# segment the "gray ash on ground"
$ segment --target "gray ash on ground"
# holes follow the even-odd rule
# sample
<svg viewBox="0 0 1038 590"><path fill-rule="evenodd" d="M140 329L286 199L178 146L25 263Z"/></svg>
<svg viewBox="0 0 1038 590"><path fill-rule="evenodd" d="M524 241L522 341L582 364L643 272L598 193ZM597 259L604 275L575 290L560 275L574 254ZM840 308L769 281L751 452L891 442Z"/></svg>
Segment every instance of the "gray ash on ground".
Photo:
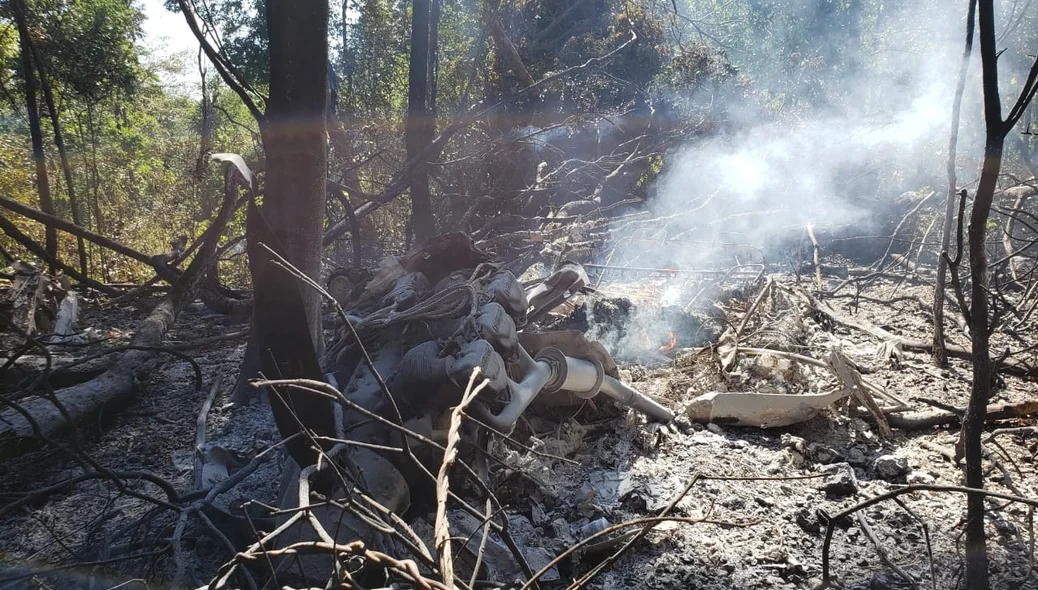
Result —
<svg viewBox="0 0 1038 590"><path fill-rule="evenodd" d="M697 474L743 480L702 479L676 507L673 515L712 522L661 524L591 586L598 588L808 589L820 584L823 531L819 510L832 515L862 500L913 482L961 485L961 469L949 460L959 431L947 426L880 439L872 425L838 407L795 427L766 430L694 424L681 417L669 426L650 424L631 412L600 406L597 399L583 406L529 412L514 435L539 455L497 439L490 448L491 486L505 504L520 544L536 555L556 555L599 526L659 514ZM278 439L267 408L258 402L244 408L230 405L229 390L242 355L243 341L190 350L202 369L206 387L196 391L188 365L166 358L143 378L135 401L79 435L82 449L111 470L147 470L185 491L192 485L185 458L192 456L195 420L213 380L225 381L208 420L208 445L229 451L237 468ZM119 494L110 482L95 480L58 492L5 516L0 530L1 580L16 573L16 568L45 568L98 558L99 547L148 515L149 505ZM962 496L925 492L905 496L905 503L922 521L891 501L862 511L871 531L891 559L925 588L932 584L925 534L931 535L937 588L953 588L961 576L960 536L965 503ZM969 393L970 366L954 358L947 369L934 368L926 355L907 352L898 367L877 356L877 341L857 331L822 326L807 317L798 351L815 357L834 344L868 372L868 379L907 399L925 397L948 405L963 405ZM623 380L678 410L701 392L732 386L765 385L757 370L745 364L735 380L719 371L708 353L679 349L673 361L657 368L621 363ZM907 337L925 339L929 328L925 307L932 291L928 286L880 280L861 290L862 297L830 300L844 312ZM995 588L1038 588L1038 580L1029 570L1029 515L1025 506L990 503L988 531ZM909 588L879 557L869 533L855 517L837 522L831 552L833 574L849 589ZM989 488L1013 494L1012 486L1031 494L1038 486L1033 458L1038 442L1034 431L1001 435L985 463ZM81 472L80 467L52 448L3 463L0 496L5 503ZM61 581L42 574L8 583L9 588L107 587L135 578L164 579L172 574L168 553L163 557L125 561L106 568L86 568ZM280 462L274 457L219 502L232 517L248 498L268 504L275 495ZM230 555L201 531L188 530L183 545L193 583L203 584ZM111 550L155 547L169 537L176 518L152 518ZM183 318L169 337L183 343L232 329L197 309ZM1010 377L993 402L1021 401L1038 395L1035 384ZM87 320L127 335L135 322L133 314L91 311ZM603 554L584 555L560 563L557 572L563 582L586 572ZM797 390L830 386L820 373L804 371ZM134 484L138 490L161 497L162 491L149 484ZM965 337L949 326L951 340L965 345ZM1012 426L1030 426L1034 421L1018 420ZM1024 327L1024 337L1033 338L1033 328ZM997 334L995 345L1009 345Z"/></svg>

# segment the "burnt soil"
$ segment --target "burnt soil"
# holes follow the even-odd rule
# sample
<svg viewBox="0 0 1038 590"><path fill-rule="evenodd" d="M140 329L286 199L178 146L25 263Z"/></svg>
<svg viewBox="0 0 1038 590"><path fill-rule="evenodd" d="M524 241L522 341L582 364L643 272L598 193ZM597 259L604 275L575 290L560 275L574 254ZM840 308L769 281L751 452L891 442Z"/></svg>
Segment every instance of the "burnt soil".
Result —
<svg viewBox="0 0 1038 590"><path fill-rule="evenodd" d="M884 440L864 417L849 418L846 408L831 408L805 424L768 430L696 424L682 418L665 428L597 399L580 408L531 411L514 435L526 445L568 461L535 454L497 440L493 446L492 481L530 552L553 555L569 547L600 518L611 524L658 514L698 474L703 476L670 514L709 522L661 524L591 585L600 588L812 588L820 585L824 527L818 519L907 483L963 484L962 470L952 459L959 428L952 426L895 434ZM110 481L91 480L40 498L5 516L0 529L0 588L194 587L207 581L230 554L200 531L191 529L182 538L187 570L179 586L130 579L167 580L174 571L168 552L133 558L134 554L160 550L177 523L169 514L151 517L146 503L120 493ZM119 471L147 471L168 481L179 491L191 490L195 421L214 381L222 383L207 422L207 449L220 449L232 472L278 440L268 409L259 402L240 408L229 397L246 342L241 339L186 349L202 371L202 387L197 389L190 364L165 356L141 378L136 397L124 407L107 409L98 422L79 430L79 447L102 466ZM830 551L832 574L848 588L912 588L882 560L875 544L921 588L961 586L964 496L922 491L903 497L905 508L887 500L861 512L867 526L855 517L837 523ZM955 406L965 406L972 376L967 362L952 359L947 369L935 368L927 355L905 351L899 363L877 354L879 341L857 330L820 325L807 315L775 303L750 326L758 339L776 331L793 331L798 353L819 358L836 345L862 368L867 379L911 403L915 411L931 409L917 397ZM725 376L709 351L677 347L639 364L620 363L624 380L678 410L703 391L829 392L837 382L822 369L763 366L745 357ZM880 280L828 300L835 309L909 339L929 339L932 288L923 281ZM1038 588L1038 575L1032 573L1033 521L1026 506L991 500L986 522L994 588ZM1033 458L1038 448L1038 435L1032 430L1001 435L987 445L986 483L992 490L1035 497L1038 487ZM0 501L5 504L83 471L59 449L43 449L0 462ZM126 342L144 312L134 307L106 309L88 303L80 325L97 328L108 341L61 352L71 359ZM178 320L166 342L187 343L245 328L195 303ZM275 503L279 463L272 458L221 501L227 507L244 497ZM716 293L708 306L737 321L753 299L752 288ZM652 301L665 286L662 281L603 284L604 294ZM1036 384L1007 376L992 404L1036 398ZM588 552L561 563L557 573L565 582L584 573L601 554ZM1021 349L1034 337L1025 325L1014 338L998 335L992 350ZM58 574L44 572L50 568L115 559L104 567L81 565ZM949 340L968 347L968 340L949 318ZM163 492L148 483L133 488L160 498ZM990 428L1032 426L1033 420L1016 420ZM18 340L4 334L3 349L14 350ZM794 287L794 277L776 277L776 281Z"/></svg>

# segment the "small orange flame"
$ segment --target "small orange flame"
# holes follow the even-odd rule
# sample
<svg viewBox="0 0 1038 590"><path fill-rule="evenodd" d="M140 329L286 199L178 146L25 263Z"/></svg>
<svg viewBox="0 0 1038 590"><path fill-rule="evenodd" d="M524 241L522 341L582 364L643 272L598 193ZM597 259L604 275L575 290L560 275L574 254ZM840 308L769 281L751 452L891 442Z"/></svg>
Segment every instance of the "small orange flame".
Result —
<svg viewBox="0 0 1038 590"><path fill-rule="evenodd" d="M676 337L672 330L669 333L669 338L668 343L664 345L659 347L658 352L664 352L672 350L676 347L677 341Z"/></svg>

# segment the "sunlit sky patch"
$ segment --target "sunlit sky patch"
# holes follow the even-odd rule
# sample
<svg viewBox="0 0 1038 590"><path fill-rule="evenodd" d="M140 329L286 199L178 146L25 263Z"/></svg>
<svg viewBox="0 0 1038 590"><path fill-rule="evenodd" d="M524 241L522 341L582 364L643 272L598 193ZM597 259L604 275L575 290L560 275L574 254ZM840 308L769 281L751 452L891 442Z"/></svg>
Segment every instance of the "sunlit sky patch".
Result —
<svg viewBox="0 0 1038 590"><path fill-rule="evenodd" d="M182 15L165 9L163 0L138 0L138 4L143 10L145 20L142 25L143 37L140 42L150 56L147 61L153 65L173 59L182 61L181 73L177 73L165 68L157 68L160 79L170 90L193 94L197 93L199 75L197 69L197 58L198 44Z"/></svg>

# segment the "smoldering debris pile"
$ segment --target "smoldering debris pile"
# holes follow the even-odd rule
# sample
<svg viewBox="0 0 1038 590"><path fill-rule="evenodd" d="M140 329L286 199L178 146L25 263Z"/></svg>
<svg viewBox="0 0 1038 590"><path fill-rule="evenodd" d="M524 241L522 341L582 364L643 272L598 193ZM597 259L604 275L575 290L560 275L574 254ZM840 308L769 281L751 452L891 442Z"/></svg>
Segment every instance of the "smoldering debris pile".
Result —
<svg viewBox="0 0 1038 590"><path fill-rule="evenodd" d="M268 382L275 419L292 458L281 474L280 510L300 516L280 519L279 550L322 540L331 544L329 551L303 559L297 573L308 579L330 574L338 545L395 556L401 548L419 549L419 557L432 555L427 546L442 548L446 526L462 527L458 535L473 536L481 527L497 533L498 539L475 545L501 548L488 553L483 576L507 580L512 570L529 580L534 571L527 561L534 552L521 548L509 534L507 520L488 519L480 510L449 522L445 507L470 506L451 485L449 463L473 459L466 449L486 447L488 434L506 438L532 404L577 408L597 398L630 407L663 424L674 420L672 411L623 383L616 364L605 348L574 331L531 331L529 324L584 288L586 275L577 264L564 265L527 292L510 272L498 268L462 234L447 234L404 256L387 258L374 270L337 273L332 286L342 322L323 359L328 384L293 379L292 368L306 365L297 358L279 359L282 379ZM435 507L430 543L394 528L402 517ZM479 468L464 468L460 482L486 492L488 483L477 477ZM492 558L499 553L511 557L511 566ZM333 503L315 505L317 495ZM307 436L311 444L290 444ZM552 560L548 553L537 568ZM334 464L338 477L328 471Z"/></svg>
<svg viewBox="0 0 1038 590"><path fill-rule="evenodd" d="M937 495L904 497L913 517L883 505L838 521L823 518L902 485L958 484L954 433L969 380L962 360L945 372L930 368L925 343L928 287L918 274L904 269L876 274L852 266L843 277L781 274L782 265L700 272L566 262L516 278L460 235L450 235L373 268L335 272L328 289L343 309L323 360L324 383L294 380L288 371L269 392L289 410L317 405L322 421L308 424L297 410L273 418L267 404L222 405L215 387L201 414L203 438L173 451L171 480L191 491L175 499L183 513L92 506L103 523L97 531L135 558L119 562L127 575L149 566L163 578L186 581L191 572L214 587L246 587L275 573L279 583L323 584L329 579L366 586L445 587L562 585L607 587L808 588L836 575L855 588L952 582L958 507ZM1035 409L1034 352L1008 356L999 368L1007 384L988 412L1001 428L1029 426ZM995 439L1006 450L1008 478L991 485L1021 488L1037 480L1028 462L1034 435L1021 430ZM1029 549L1008 533L991 554L1016 579L1022 579ZM27 518L14 520L2 547L19 556L18 534L39 529ZM1018 536L1027 529L1027 513L1008 510L999 515ZM175 560L155 564L152 539L177 548ZM161 369L171 387L186 387L185 370ZM71 490L59 507L82 502L97 489ZM89 542L81 533L63 533L63 543ZM950 350L960 350L966 339L952 332ZM307 440L300 448L278 440ZM821 269L847 264L829 259Z"/></svg>
<svg viewBox="0 0 1038 590"><path fill-rule="evenodd" d="M406 555L423 558L435 579L448 537L464 539L452 552L457 575L498 582L572 578L593 572L633 536L609 528L635 506L656 513L679 491L671 483L661 486L608 466L630 464L634 448L650 466L659 447L682 437L707 440L695 423L707 423L715 437L721 426L791 427L825 414L844 426L854 442L845 451L798 438L762 464L768 475L853 458L847 469L819 473L823 492L837 499L858 493L862 486L854 470L891 439L895 428L912 429L958 418L953 412L912 412L915 406L871 376L881 367L898 368L916 343L839 312L793 278L756 272L750 279L713 278L710 290L727 296L711 303L712 316L686 303L706 290L702 284L638 281L593 288L582 265L567 261L525 292L512 274L491 264L463 236L451 234L404 257L386 259L376 270L340 272L331 285L339 304L348 311L324 360L324 369L343 392L340 442L326 452L336 460L325 465L295 456L304 469L283 471L281 508L293 514L310 513L275 544L280 552L311 539L331 539L370 560ZM668 423L671 413L623 383L642 382L659 398L675 401L679 420L672 426L640 425L634 414L618 419L615 404L602 404L598 390ZM901 481L911 472L904 455L879 455L864 477ZM603 347L573 331L538 332L569 327L599 337L638 363L624 374ZM306 559L296 572L311 577L331 571L330 554ZM622 440L594 436L600 419L624 424ZM663 391L645 370L646 359L666 361ZM835 334L847 328L881 339L879 348ZM338 499L334 507L313 508L315 485L324 485L319 497ZM687 305L663 305L660 293L677 289ZM672 336L662 346L647 338L664 326ZM346 475L330 479L316 476L337 463ZM580 539L587 540L574 560L569 549ZM819 529L810 517L796 519ZM485 390L473 387L486 378ZM609 295L625 291L631 298Z"/></svg>
<svg viewBox="0 0 1038 590"><path fill-rule="evenodd" d="M820 567L821 538L827 526L812 506L835 512L855 499L886 493L896 484L955 483L955 466L926 449L953 451L953 439L941 434L906 439L907 433L959 420L956 411L934 410L909 398L905 385L926 372L914 357L927 354L913 337L921 308L915 299L927 289L909 274L899 321L876 321L886 303L867 310L868 296L852 310L812 289L812 278L764 273L720 281L711 276L712 312L681 306L704 290L704 281L675 283L674 278L602 281L592 289L572 262L527 290L491 288L514 280L480 259L483 269L429 271L439 285L415 277L407 256L385 264L333 289L349 312L324 361L344 393L344 442L326 452L336 460L284 472L281 510L300 517L282 536L250 548L238 568L270 555L282 575L323 576L334 570L330 554L352 555L358 568L345 573L370 583L439 583L447 543L456 584L571 581L577 588L597 580L604 588L637 585L652 567L657 587L680 583L709 587L811 587L836 574L867 584L908 579L923 584L934 577L927 560L912 560L930 546L935 564L943 563L955 531L929 540L914 534L894 541L899 528L916 526L886 512L869 514L868 537L898 569L867 562L872 547L842 521L826 554L859 564ZM515 356L527 352L538 362L550 362L537 340L547 338L572 358L601 362L606 375L646 392L678 413L674 423L657 425L601 396L586 400L574 395L559 408L560 394L539 394L523 412L508 413L509 402L528 382ZM610 347L649 326L637 319L635 303L663 318L678 339L665 351L654 341L640 347L667 362L612 364L591 343L568 332L538 332L559 328L617 334ZM464 372L450 372L481 339L506 367L502 389L474 395ZM411 318L440 292L463 292L453 318ZM362 354L354 331L401 405L402 437ZM409 351L425 347L434 372L400 376ZM678 519L632 545L643 529L624 522L654 514ZM1031 399L1021 391L1006 395L1000 416L1019 422ZM555 307L547 314L492 294L538 294ZM910 504L931 523L952 516L947 502ZM285 557L318 539L332 539L323 556L294 561ZM889 278L860 279L864 290L891 299ZM992 554L1008 563L1023 549L1009 543ZM502 328L485 310L499 304L512 324ZM677 288L679 302L665 307L659 294ZM695 340L687 330L703 331L712 329L713 341ZM320 475L335 464L342 474L329 480ZM518 417L495 428L484 427L506 415ZM849 279L822 278L831 290ZM445 448L454 468L441 470ZM317 505L322 498L334 499L334 508ZM883 571L870 579L860 571Z"/></svg>
<svg viewBox="0 0 1038 590"><path fill-rule="evenodd" d="M629 298L601 296L577 304L571 314L550 325L552 329L571 329L586 333L590 339L599 341L622 362L646 364L651 366L670 363L673 350L706 345L716 341L719 334L716 323L708 316L687 311L678 306L636 305Z"/></svg>

